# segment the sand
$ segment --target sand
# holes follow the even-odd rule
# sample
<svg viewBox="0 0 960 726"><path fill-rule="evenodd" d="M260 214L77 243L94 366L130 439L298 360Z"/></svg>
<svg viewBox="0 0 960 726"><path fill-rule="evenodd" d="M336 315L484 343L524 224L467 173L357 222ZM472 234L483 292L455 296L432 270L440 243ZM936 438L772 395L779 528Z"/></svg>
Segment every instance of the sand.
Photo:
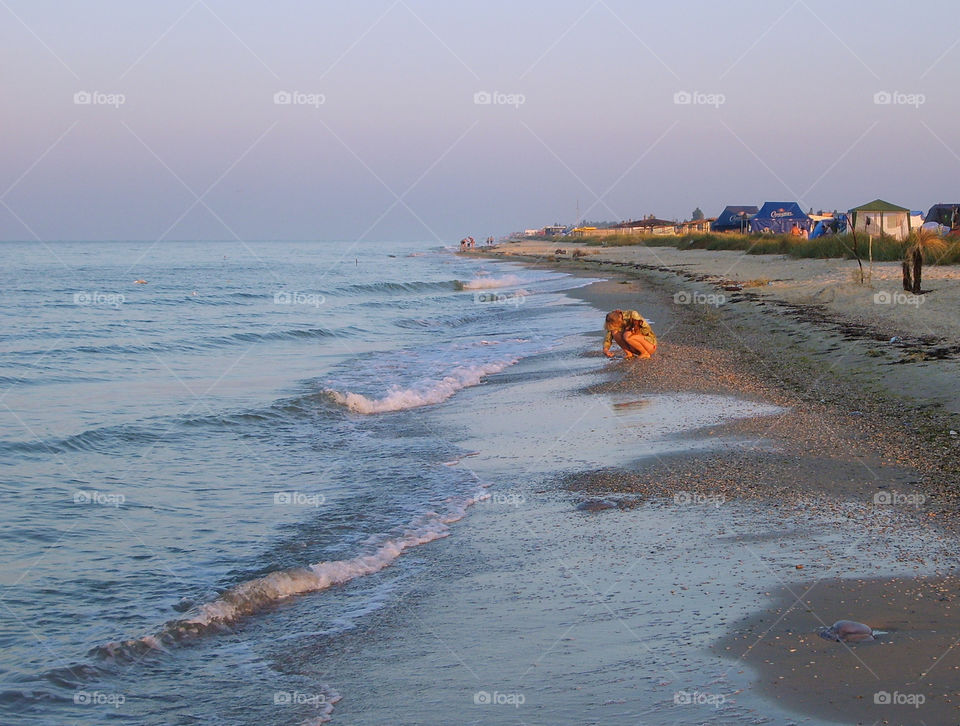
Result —
<svg viewBox="0 0 960 726"><path fill-rule="evenodd" d="M773 601L762 614L755 614L732 626L730 633L714 646L714 650L760 671L759 690L782 705L843 723L874 724L956 724L960 719L960 651L957 647L960 616L956 601L960 578L829 579L797 583L774 590ZM847 613L854 613L878 633L875 642L846 645L821 639L816 633L817 627L845 618Z"/></svg>
<svg viewBox="0 0 960 726"><path fill-rule="evenodd" d="M571 471L560 484L584 501L669 501L679 495L755 504L783 519L782 559L777 564L778 586L763 593L754 610L718 634L713 648L756 674L755 688L762 694L799 713L844 723L958 723L960 698L956 676L960 621L950 606L956 587L943 553L957 550L958 397L955 358L927 354L945 341L915 338L908 348L878 348L877 326L898 325L904 312L858 299L833 261L796 262L782 258L747 258L743 268L721 266L738 253L663 252L678 265L703 265L696 271L633 266L635 257L653 251L633 248L602 251L613 262L631 262L628 274L621 265L527 259L530 263L610 273L612 280L572 292L602 309L638 307L653 321L662 345L653 360L608 363L609 379L583 387L584 395L653 396L676 390L729 395L781 405L783 413L729 423L694 433L723 444L705 451L651 456L625 450L623 460L591 471ZM740 296L720 306L675 304L677 292L717 293L721 288L704 278L747 280L763 272L785 284L758 296ZM847 647L815 637L816 626L851 618L890 631L876 643ZM821 547L816 558L804 556L812 537L804 529L814 521L835 521L839 532L856 540L836 550ZM802 291L818 286L841 291L826 303L803 302ZM933 333L949 340L957 321L931 315ZM940 269L945 299L955 283ZM757 541L779 541L778 532L766 532ZM740 532L735 540L747 547L751 537ZM790 609L803 592L803 605ZM519 247L532 255L536 246ZM888 691L893 704L882 703Z"/></svg>
<svg viewBox="0 0 960 726"><path fill-rule="evenodd" d="M627 270L644 275L644 281L664 281L681 304L723 317L733 305L738 309L726 331L728 335L739 336L738 324L756 313L774 338L763 337L760 347L797 348L825 359L827 365L851 376L849 381L861 388L879 387L893 393L905 392L913 400L940 405L952 413L960 413L960 389L955 383L960 374L960 269L950 266L927 266L924 274L926 295L906 297L900 286L899 263L877 263L872 266L872 278L865 286L853 283L857 262L846 260L796 260L780 255L751 255L735 251L678 250L674 248L637 246L602 248L583 247L588 256L576 261L553 256L558 245L541 242L506 243L494 249L472 253L527 260L544 265L615 273ZM731 285L742 286L742 291L727 290ZM567 243L568 254L576 247Z"/></svg>

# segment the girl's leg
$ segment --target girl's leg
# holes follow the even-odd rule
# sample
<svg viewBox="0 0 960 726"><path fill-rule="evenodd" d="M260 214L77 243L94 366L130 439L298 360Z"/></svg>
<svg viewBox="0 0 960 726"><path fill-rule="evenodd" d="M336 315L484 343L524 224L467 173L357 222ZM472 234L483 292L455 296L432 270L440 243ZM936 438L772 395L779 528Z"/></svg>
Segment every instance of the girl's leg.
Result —
<svg viewBox="0 0 960 726"><path fill-rule="evenodd" d="M621 348L625 352L625 357L629 358L640 354L638 350L632 347L627 341L624 334L621 332L617 332L613 334L613 339Z"/></svg>
<svg viewBox="0 0 960 726"><path fill-rule="evenodd" d="M641 358L650 358L656 349L656 344L649 341L642 335L638 333L631 333L629 332L624 335L624 341L635 354ZM620 347L624 347L622 343ZM624 349L627 350L626 346Z"/></svg>

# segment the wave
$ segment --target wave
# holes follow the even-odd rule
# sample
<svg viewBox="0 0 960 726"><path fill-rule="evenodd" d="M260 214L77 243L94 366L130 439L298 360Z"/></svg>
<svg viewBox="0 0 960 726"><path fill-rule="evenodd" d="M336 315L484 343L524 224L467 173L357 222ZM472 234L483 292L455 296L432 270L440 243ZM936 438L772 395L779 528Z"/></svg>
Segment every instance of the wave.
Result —
<svg viewBox="0 0 960 726"><path fill-rule="evenodd" d="M130 424L118 425L89 429L76 434L60 438L38 439L23 441L0 441L0 453L36 454L47 455L74 452L109 452L116 444L131 443L142 445L159 441L163 438L162 430L153 427Z"/></svg>
<svg viewBox="0 0 960 726"><path fill-rule="evenodd" d="M410 293L450 291L456 289L457 280L447 280L445 281L417 281L395 282L359 283L339 288L334 292L338 294L353 295L362 295L382 293Z"/></svg>
<svg viewBox="0 0 960 726"><path fill-rule="evenodd" d="M467 281L456 281L457 289L464 290L474 290L500 288L520 285L525 282L515 275L508 275L501 277L480 277Z"/></svg>
<svg viewBox="0 0 960 726"><path fill-rule="evenodd" d="M100 355L125 355L143 353L188 352L200 351L244 343L252 343L282 340L310 339L335 337L350 333L356 329L333 330L325 328L295 328L291 329L271 330L265 332L239 332L224 336L203 339L162 342L151 342L143 344L126 344L116 343L104 345L80 345L71 347L53 348L45 351L31 350L14 351L11 355L26 356L43 356L85 353Z"/></svg>
<svg viewBox="0 0 960 726"><path fill-rule="evenodd" d="M371 414L398 411L440 403L448 399L460 390L480 383L484 377L499 372L516 363L517 359L480 365L455 367L447 376L438 381L424 381L418 386L410 388L393 387L384 398L370 398L361 394L349 392L343 393L330 389L325 390L326 395L334 402L356 413Z"/></svg>
<svg viewBox="0 0 960 726"><path fill-rule="evenodd" d="M446 512L429 511L416 518L398 535L385 541L372 552L348 559L322 562L304 567L278 571L236 585L212 601L198 606L190 617L166 623L159 633L121 642L111 642L93 649L90 654L106 660L135 659L151 651L162 651L211 631L225 629L242 618L262 611L277 602L291 597L325 590L380 571L389 566L408 549L449 536L450 525L462 519L471 505L488 498L487 485L482 485L472 496L446 499Z"/></svg>

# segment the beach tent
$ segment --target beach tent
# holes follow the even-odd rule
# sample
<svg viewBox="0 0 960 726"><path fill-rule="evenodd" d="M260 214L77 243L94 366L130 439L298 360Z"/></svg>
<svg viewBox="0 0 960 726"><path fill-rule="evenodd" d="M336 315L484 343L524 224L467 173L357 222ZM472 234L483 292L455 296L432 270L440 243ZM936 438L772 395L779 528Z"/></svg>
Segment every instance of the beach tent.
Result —
<svg viewBox="0 0 960 726"><path fill-rule="evenodd" d="M757 206L740 206L732 205L726 207L723 211L711 225L712 232L734 232L749 231L749 220L759 211Z"/></svg>
<svg viewBox="0 0 960 726"><path fill-rule="evenodd" d="M855 232L871 235L883 235L892 237L897 240L902 241L906 239L911 229L911 210L878 199L850 210L850 216L853 228Z"/></svg>
<svg viewBox="0 0 960 726"><path fill-rule="evenodd" d="M840 213L818 220L809 238L814 239L829 234L842 234L846 232L848 222L846 214Z"/></svg>
<svg viewBox="0 0 960 726"><path fill-rule="evenodd" d="M930 208L925 218L925 223L936 223L951 228L956 226L960 226L960 203L949 204L943 203L937 203ZM957 216L957 224L954 224L954 217Z"/></svg>
<svg viewBox="0 0 960 726"><path fill-rule="evenodd" d="M812 221L796 202L766 202L752 219L750 228L753 233L771 232L775 234L788 234L795 225L802 229L810 230L812 226Z"/></svg>

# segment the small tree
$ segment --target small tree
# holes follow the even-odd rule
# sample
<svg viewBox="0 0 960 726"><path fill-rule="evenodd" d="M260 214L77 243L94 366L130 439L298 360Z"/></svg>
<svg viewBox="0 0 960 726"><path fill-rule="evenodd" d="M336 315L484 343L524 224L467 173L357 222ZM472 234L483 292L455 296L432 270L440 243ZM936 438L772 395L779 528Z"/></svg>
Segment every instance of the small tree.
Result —
<svg viewBox="0 0 960 726"><path fill-rule="evenodd" d="M941 255L947 250L948 246L944 240L937 235L934 231L921 229L911 233L904 255L903 268L903 283L904 289L915 294L921 294L922 272L923 261L925 256Z"/></svg>
<svg viewBox="0 0 960 726"><path fill-rule="evenodd" d="M704 220L705 216L701 209L698 207L692 212L691 219L693 221L697 221Z"/></svg>

